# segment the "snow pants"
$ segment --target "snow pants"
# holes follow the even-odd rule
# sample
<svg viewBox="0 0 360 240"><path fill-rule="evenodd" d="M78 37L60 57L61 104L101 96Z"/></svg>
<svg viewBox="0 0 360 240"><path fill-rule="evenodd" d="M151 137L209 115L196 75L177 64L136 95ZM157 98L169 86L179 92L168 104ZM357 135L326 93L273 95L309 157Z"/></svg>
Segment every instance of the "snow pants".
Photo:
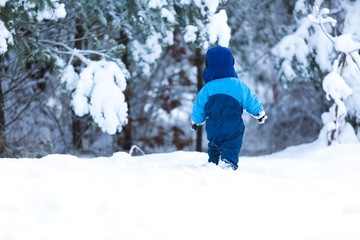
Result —
<svg viewBox="0 0 360 240"><path fill-rule="evenodd" d="M208 161L212 163L218 164L220 159L231 164L236 168L238 167L239 155L241 149L243 136L245 128L242 121L241 121L240 125L237 121L231 127L227 128L227 131L217 131L219 126L215 127L216 124L207 124L206 129L209 142L208 145L208 153L209 157Z"/></svg>

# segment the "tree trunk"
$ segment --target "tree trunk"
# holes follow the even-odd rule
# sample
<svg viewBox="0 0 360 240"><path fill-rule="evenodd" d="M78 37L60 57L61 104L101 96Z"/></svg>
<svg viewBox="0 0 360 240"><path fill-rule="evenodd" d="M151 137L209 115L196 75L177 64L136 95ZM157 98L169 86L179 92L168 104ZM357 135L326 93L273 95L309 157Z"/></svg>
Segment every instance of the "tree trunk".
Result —
<svg viewBox="0 0 360 240"><path fill-rule="evenodd" d="M0 155L1 157L4 153L6 149L6 141L5 124L5 120L4 103L4 97L2 87L2 82L0 78Z"/></svg>
<svg viewBox="0 0 360 240"><path fill-rule="evenodd" d="M133 93L129 83L129 79L127 79L127 87L124 93L125 97L125 100L128 106L128 122L123 128L122 133L115 134L117 139L116 141L117 147L121 147L123 149L128 151L132 148L133 144L132 134L133 130L132 127L133 121L132 123L131 108L130 100L133 96ZM130 64L128 58L128 39L127 34L123 31L121 31L119 40L119 44L122 44L126 46L126 50L122 56L122 60L128 70L130 66Z"/></svg>
<svg viewBox="0 0 360 240"><path fill-rule="evenodd" d="M198 92L200 91L203 86L203 58L201 54L201 51L198 47L196 50L195 64L197 68L197 88ZM202 127L198 127L197 131L196 142L196 151L202 152L202 141L203 129Z"/></svg>
<svg viewBox="0 0 360 240"><path fill-rule="evenodd" d="M330 134L330 139L328 139L328 145L330 145L334 142L338 140L338 137L340 133L339 120L339 109L338 105L336 105L335 110L335 119L334 123L335 125L335 129L332 130ZM346 55L347 54L343 53L341 58L342 64L340 75L342 78L344 68L346 63Z"/></svg>
<svg viewBox="0 0 360 240"><path fill-rule="evenodd" d="M121 134L117 134L117 145L123 149L128 151L132 148L133 144L132 137L132 120L130 114L131 107L129 104L129 97L127 96L131 95L130 91L126 91L124 92L125 96L125 99L128 104L128 123L124 126Z"/></svg>
<svg viewBox="0 0 360 240"><path fill-rule="evenodd" d="M83 128L83 124L80 118L81 117L76 116L73 110L72 112L72 141L74 149L78 152L80 152L84 149L83 148L82 138L84 130Z"/></svg>
<svg viewBox="0 0 360 240"><path fill-rule="evenodd" d="M75 115L74 111L72 111L72 141L74 149L78 152L81 152L83 149L83 134L86 128L84 121L79 117ZM78 18L76 21L76 29L74 47L77 49L82 49L83 47L83 42L82 38L84 37L84 29L80 20ZM74 66L78 66L82 63L79 61L74 61Z"/></svg>

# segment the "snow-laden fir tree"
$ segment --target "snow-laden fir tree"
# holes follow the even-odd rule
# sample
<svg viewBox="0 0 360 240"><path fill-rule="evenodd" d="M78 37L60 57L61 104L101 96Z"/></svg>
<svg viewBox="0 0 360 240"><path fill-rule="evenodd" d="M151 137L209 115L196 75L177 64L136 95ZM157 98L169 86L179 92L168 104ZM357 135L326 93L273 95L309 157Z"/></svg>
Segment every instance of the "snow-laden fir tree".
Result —
<svg viewBox="0 0 360 240"><path fill-rule="evenodd" d="M360 83L358 80L360 76L360 33L359 28L360 20L357 13L360 11L360 2L348 1L337 2L336 7L331 11L343 13L343 17L338 19L331 17L332 12L324 6L323 1L316 1L313 9L305 0L298 0L295 7L297 13L304 16L299 18L297 30L292 34L285 37L272 49L272 53L280 59L280 66L279 76L291 81L296 81L299 77L299 72L303 73L302 78L307 78L314 73L310 70L312 65L316 64L320 73L323 72L319 76L323 75L323 88L328 98L335 102L329 113L323 114L323 121L325 126L320 137L326 137L328 144L335 140L340 142L355 141L354 131L350 125L345 123L345 119L352 119L352 124L355 130L359 132L360 115ZM336 36L332 33L335 32L342 33ZM308 10L312 10L311 14L308 14ZM342 24L337 23L341 21Z"/></svg>
<svg viewBox="0 0 360 240"><path fill-rule="evenodd" d="M0 55L1 55L0 68L0 152L9 151L10 147L7 147L7 137L15 137L17 131L25 128L22 126L18 126L13 129L9 129L13 124L19 120L24 113L32 108L33 102L38 96L38 89L43 88L43 83L36 80L45 75L44 68L49 72L56 71L57 67L57 57L52 51L42 45L39 41L40 38L39 33L47 22L53 22L53 20L63 19L66 15L64 5L57 0L44 0L32 1L28 0L20 1L9 1L5 0L0 2ZM21 139L17 138L16 142L21 145ZM26 128L31 129L31 125Z"/></svg>
<svg viewBox="0 0 360 240"><path fill-rule="evenodd" d="M128 41L124 47L128 53L131 53L130 59L134 64L128 64L133 76L145 74L146 75L150 74L152 65L159 59L164 48L174 44L174 32L176 28L185 31L185 36L194 35L194 37L188 37L188 41L197 41L203 45L208 45L208 42L215 42L220 38L221 44L228 45L230 39L229 35L219 34L220 31L226 31L226 22L221 22L221 20L226 18L226 13L222 11L217 14L215 12L219 3L216 1L206 1L202 2L194 1L163 1L149 0L146 5L146 1L122 1L118 2L110 1L102 1L101 4L97 3L95 8L89 11L100 14L101 18L98 26L111 24L110 25L122 32L122 37L127 38ZM84 109L84 104L89 104L88 108L92 110L92 105L95 103L90 94L85 95L88 100L74 101L72 103L74 107L75 113L82 116L85 113L77 109ZM110 120L106 125L114 129L113 124L118 125L102 111L95 113L95 111L89 111L93 118L98 123L95 119L102 119L102 121ZM190 8L195 17L194 19L187 19L183 12L190 11ZM127 122L123 119L119 119L118 123L122 123L115 129L121 130L121 126ZM90 23L82 23L83 27L86 29L91 27ZM109 33L104 33L106 37L115 38ZM103 89L102 94L107 95L109 90ZM189 25L196 29L189 33ZM211 25L220 25L216 27L207 26L207 22ZM109 133L113 134L116 132L102 129ZM85 3L89 6L96 3ZM114 103L119 99L113 98ZM67 82L64 76L62 81ZM180 15L176 11L182 11ZM83 8L82 4L77 6ZM78 95L73 95L79 99ZM212 29L209 35L209 29ZM80 91L74 90L75 93ZM133 72L134 69L138 73ZM96 84L92 86L96 88Z"/></svg>
<svg viewBox="0 0 360 240"><path fill-rule="evenodd" d="M227 17L225 11L216 12L220 5L220 1L149 1L149 5L136 5L137 9L141 9L140 13L132 14L131 19L136 19L135 29L140 28L139 30L125 32L130 37L127 49L128 68L131 73L131 78L128 82L128 95L133 96L128 98L131 120L125 130L130 130L132 141L149 151L160 151L165 148L178 149L192 146L191 132L188 132L188 118L197 84L196 84L198 72L196 65L203 65L203 58L197 57L196 52L202 52L211 44L219 43L225 45L229 45L230 35L230 30L226 23Z"/></svg>
<svg viewBox="0 0 360 240"><path fill-rule="evenodd" d="M34 125L41 119L43 129L47 124L42 123L50 112L55 123L41 141L49 143L49 151L54 151L55 145L61 144L66 147L61 151L68 151L69 137L69 129L73 131L73 145L80 141L80 149L83 144L81 139L85 139L86 130L92 128L86 118L76 119L69 123L66 103L71 104L75 114L90 116L103 131L109 133L119 132L128 121L127 109L136 110L131 101L141 99L145 85L141 75L150 76L165 48L174 45L174 34L183 34L187 42L203 47L218 40L224 45L228 44L230 30L225 25L226 12L216 13L219 1L115 1L110 0L88 1L53 0L39 1L2 1L0 6L2 14L0 27L2 31L0 36L1 50L6 61L2 61L2 76L12 76L15 72L33 74L34 69L41 69L41 74L35 79L34 84L29 84L29 77L20 77L16 85L13 80L3 82L6 94L5 100L7 119L11 119L9 112L13 114L13 121L6 120L2 127L12 125L16 131L11 130L13 141L20 142L14 138L21 138L21 145L25 146L26 136L36 135L38 128L31 128L30 122ZM63 89L67 91L69 98L63 98L64 92L54 91L46 96L35 91L33 85L40 81L43 89L55 84L56 75L62 77ZM114 74L107 75L104 81L109 84L97 84L102 71L110 66ZM44 102L47 110L39 113L34 99ZM29 101L24 102L24 108L19 108L21 101L15 101L15 94ZM124 80L127 80L126 96L122 95L124 88ZM60 21L40 21L44 19L55 20L58 16L64 19ZM220 16L217 21L211 21L214 16ZM218 24L217 28L211 28L209 24ZM11 108L12 101L16 102L16 108ZM87 139L89 149L93 140ZM13 92L12 86L22 90ZM122 72L121 81L116 73ZM144 101L139 101L140 106L144 107ZM51 140L52 136L63 141ZM76 130L79 123L83 126ZM83 91L84 84L88 87ZM54 131L57 125L60 129ZM114 97L107 93L113 93ZM37 146L43 145L39 142ZM213 30L210 34L209 29Z"/></svg>

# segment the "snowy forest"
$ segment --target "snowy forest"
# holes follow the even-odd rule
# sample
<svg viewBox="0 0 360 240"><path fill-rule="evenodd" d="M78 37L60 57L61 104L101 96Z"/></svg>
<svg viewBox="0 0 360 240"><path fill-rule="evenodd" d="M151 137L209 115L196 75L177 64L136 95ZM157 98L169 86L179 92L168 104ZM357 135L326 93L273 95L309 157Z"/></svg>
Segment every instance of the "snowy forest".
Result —
<svg viewBox="0 0 360 240"><path fill-rule="evenodd" d="M235 58L235 67L240 79L247 83L263 103L269 120L261 126L245 112L244 117L246 128L241 155L258 155L276 152L289 146L307 143L320 139L324 144L358 142L360 137L360 1L352 0L293 0L289 1L281 0L106 0L0 0L0 157L41 157L54 153L94 156L109 156L118 151L138 151L147 153L168 152L177 150L206 151L207 142L205 132L200 129L195 133L191 128L190 115L195 96L204 83L202 76L206 51L209 47L220 45L230 48Z"/></svg>

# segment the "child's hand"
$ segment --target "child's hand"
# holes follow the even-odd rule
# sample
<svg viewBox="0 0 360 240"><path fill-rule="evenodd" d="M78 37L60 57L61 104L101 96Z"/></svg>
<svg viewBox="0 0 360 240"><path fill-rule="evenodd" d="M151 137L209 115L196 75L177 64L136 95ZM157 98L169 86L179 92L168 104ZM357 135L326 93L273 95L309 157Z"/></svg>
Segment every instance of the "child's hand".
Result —
<svg viewBox="0 0 360 240"><path fill-rule="evenodd" d="M260 124L264 124L266 119L268 118L268 117L263 109L258 115L253 115L253 117L257 119L259 123Z"/></svg>
<svg viewBox="0 0 360 240"><path fill-rule="evenodd" d="M265 114L265 115L257 119L259 123L260 124L264 124L266 119L269 117Z"/></svg>

